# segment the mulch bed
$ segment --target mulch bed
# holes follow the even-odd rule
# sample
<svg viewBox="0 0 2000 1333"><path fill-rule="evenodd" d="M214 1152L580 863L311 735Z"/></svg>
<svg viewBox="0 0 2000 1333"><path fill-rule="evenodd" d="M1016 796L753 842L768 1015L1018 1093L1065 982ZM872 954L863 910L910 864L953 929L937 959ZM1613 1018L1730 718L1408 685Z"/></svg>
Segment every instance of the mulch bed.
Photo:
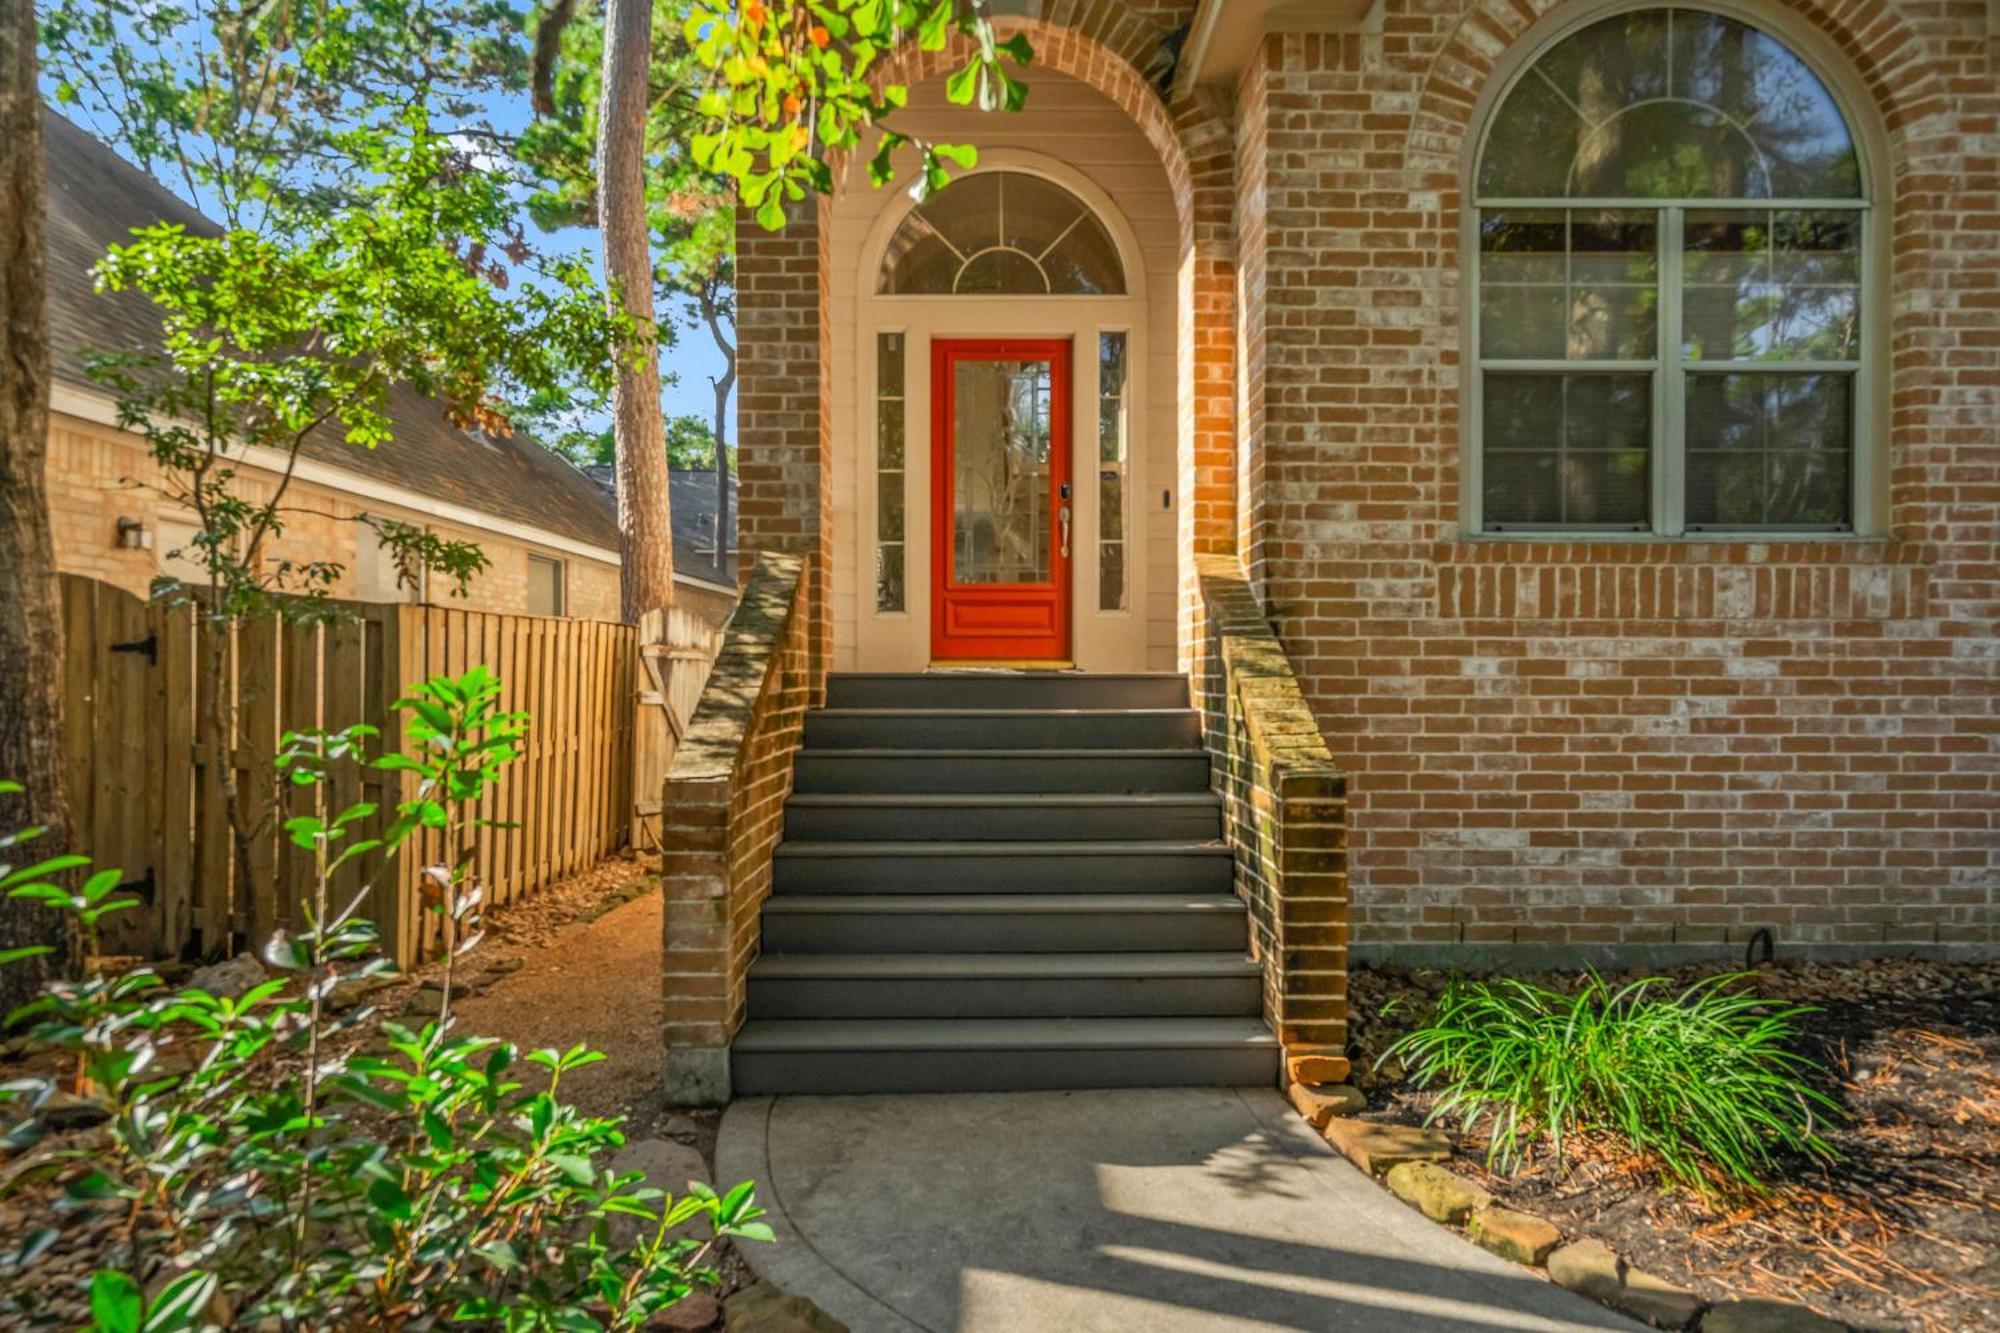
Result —
<svg viewBox="0 0 2000 1333"><path fill-rule="evenodd" d="M1639 1267L1716 1300L1753 1294L1805 1303L1828 1316L1861 1328L1893 1327L1939 1333L2000 1326L2000 963L1958 964L1884 960L1848 964L1766 963L1750 983L1773 1000L1817 1006L1801 1023L1804 1048L1827 1067L1826 1090L1847 1109L1847 1119L1824 1130L1841 1159L1831 1166L1799 1164L1771 1194L1712 1205L1662 1181L1648 1164L1608 1141L1573 1143L1561 1167L1544 1152L1507 1177L1483 1170L1485 1140L1446 1123L1465 1169L1506 1204L1547 1217L1571 1237L1596 1237ZM1415 1025L1445 979L1441 974L1358 968L1350 980L1355 1081L1369 1097L1368 1118L1419 1124L1435 1100L1392 1062L1372 1068L1382 1051ZM1709 966L1666 973L1679 986L1732 968ZM1550 975L1532 979L1560 988L1575 978Z"/></svg>

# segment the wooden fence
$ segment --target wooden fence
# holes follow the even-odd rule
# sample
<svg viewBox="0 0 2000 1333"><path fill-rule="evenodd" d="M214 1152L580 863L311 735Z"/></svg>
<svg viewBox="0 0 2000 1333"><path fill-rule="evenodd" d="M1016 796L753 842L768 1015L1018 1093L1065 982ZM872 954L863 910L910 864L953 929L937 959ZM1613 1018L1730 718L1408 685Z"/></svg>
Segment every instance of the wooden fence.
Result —
<svg viewBox="0 0 2000 1333"><path fill-rule="evenodd" d="M226 687L234 693L237 723L230 753L244 797L266 820L251 852L247 885L237 873L217 760L200 742L199 710L209 705L198 637L205 633L192 609L148 602L107 584L65 576L68 787L79 844L103 866L119 866L145 909L116 916L106 946L111 952L211 956L233 939L258 943L277 927L294 924L311 884L310 861L281 834L281 821L318 799L329 814L362 800L379 807L361 837L377 834L409 790L410 777L343 763L324 787L271 792L269 763L284 732L367 723L380 729L379 747L402 748L395 701L425 677L488 665L503 681L503 706L531 714L524 756L506 769L479 814L516 826L482 831L476 868L490 904L503 904L569 874L625 844L632 826L637 634L629 625L392 604L335 603L336 618L313 624L255 623L236 633ZM341 903L372 881L366 911L382 928L385 952L405 966L436 949L435 923L418 909L417 874L425 861L443 859L440 846L413 847L385 867L378 855L345 867L334 891Z"/></svg>

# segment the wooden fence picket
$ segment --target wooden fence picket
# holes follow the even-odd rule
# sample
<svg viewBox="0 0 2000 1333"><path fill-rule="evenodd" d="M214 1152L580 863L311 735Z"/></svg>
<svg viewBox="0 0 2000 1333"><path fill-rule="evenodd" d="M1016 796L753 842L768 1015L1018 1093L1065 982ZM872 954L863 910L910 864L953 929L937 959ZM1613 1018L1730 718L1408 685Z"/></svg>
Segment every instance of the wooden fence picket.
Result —
<svg viewBox="0 0 2000 1333"><path fill-rule="evenodd" d="M271 809L270 762L286 733L368 724L380 731L370 748L396 751L406 747L396 702L428 677L485 664L502 680L504 708L531 715L522 751L477 813L513 827L488 830L481 837L476 868L492 904L516 901L616 850L657 813L661 778L721 636L678 607L636 626L401 604L334 603L324 622L246 624L228 645L225 697L236 701L237 730L218 754L203 741L210 688L204 637L218 633L192 604L145 600L85 577L62 579L68 645L64 681L70 708L65 769L74 821L99 864L121 866L146 910L122 914L106 948L162 956L214 956L232 940L244 948L281 926L295 926L312 884L312 857L288 844L282 819L313 810L328 818L365 801L377 809L348 835L354 840L380 838L416 787L411 776L342 761L321 788L283 788ZM336 911L367 889L363 912L378 923L385 953L405 967L436 951L442 939L435 913L421 910L419 867L447 860L451 850L427 833L392 863L368 856L343 869L330 887ZM231 765L259 835L250 851L256 893L241 891L222 787L224 765Z"/></svg>

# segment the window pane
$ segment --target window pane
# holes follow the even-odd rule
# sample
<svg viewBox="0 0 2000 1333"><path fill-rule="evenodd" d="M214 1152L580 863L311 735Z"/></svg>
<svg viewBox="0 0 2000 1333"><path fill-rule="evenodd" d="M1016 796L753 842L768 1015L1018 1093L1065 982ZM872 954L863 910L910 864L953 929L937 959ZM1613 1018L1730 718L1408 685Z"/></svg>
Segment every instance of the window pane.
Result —
<svg viewBox="0 0 2000 1333"><path fill-rule="evenodd" d="M543 616L559 616L564 614L564 566L562 561L530 554L527 558L527 592L526 603L528 614Z"/></svg>
<svg viewBox="0 0 2000 1333"><path fill-rule="evenodd" d="M1859 353L1859 218L1781 210L1689 211L1683 228L1686 247L1683 351L1692 360L1855 360Z"/></svg>
<svg viewBox="0 0 2000 1333"><path fill-rule="evenodd" d="M1100 334L1098 487L1099 541L1099 610L1118 611L1127 607L1125 564L1126 507L1125 482L1128 463L1127 388L1127 335L1121 331Z"/></svg>
<svg viewBox="0 0 2000 1333"><path fill-rule="evenodd" d="M1514 85L1494 118L1481 158L1477 187L1486 197L1741 198L1853 198L1859 194L1858 160L1847 128L1828 90L1797 56L1768 35L1736 20L1704 11L1656 9L1614 15L1580 30L1548 49Z"/></svg>
<svg viewBox="0 0 2000 1333"><path fill-rule="evenodd" d="M1568 292L1569 324L1567 347L1569 359L1648 360L1657 353L1657 218L1652 212L1608 211L1570 215L1570 276Z"/></svg>
<svg viewBox="0 0 2000 1333"><path fill-rule="evenodd" d="M1851 524L1852 377L1846 374L1696 373L1689 376L1687 426L1688 458L1687 520L1691 528L1780 526L1844 528Z"/></svg>
<svg viewBox="0 0 2000 1333"><path fill-rule="evenodd" d="M883 611L902 611L906 605L904 548L899 545L882 545L877 547L876 587L877 609Z"/></svg>
<svg viewBox="0 0 2000 1333"><path fill-rule="evenodd" d="M905 456L905 403L899 399L883 399L878 402L878 468L896 470L903 468Z"/></svg>
<svg viewBox="0 0 2000 1333"><path fill-rule="evenodd" d="M1744 139L1768 165L1769 194L1780 198L1845 198L1859 195L1859 165L1844 118L1826 88L1798 57L1771 36L1735 20L1700 10L1675 10L1672 16L1673 95L1711 106L1740 128Z"/></svg>
<svg viewBox="0 0 2000 1333"><path fill-rule="evenodd" d="M953 181L913 210L891 240L877 284L878 292L897 294L1118 294L1126 291L1122 262L1109 231L1082 200L1053 182L1027 172L976 172Z"/></svg>
<svg viewBox="0 0 2000 1333"><path fill-rule="evenodd" d="M1045 584L1050 581L1054 518L1050 511L1050 401L1053 368L1048 360L964 360L955 362L953 390L953 578L960 584Z"/></svg>
<svg viewBox="0 0 2000 1333"><path fill-rule="evenodd" d="M1651 360L1657 353L1658 301L1657 215L1650 210L1505 210L1481 215L1481 355L1488 359Z"/></svg>
<svg viewBox="0 0 2000 1333"><path fill-rule="evenodd" d="M1649 465L1651 426L1650 376L1626 374L1546 375L1488 373L1484 378L1483 512L1486 525L1494 528L1567 525L1624 528L1646 527L1650 514Z"/></svg>
<svg viewBox="0 0 2000 1333"><path fill-rule="evenodd" d="M885 332L877 334L877 454L876 609L887 613L905 610L905 403L904 399L905 333Z"/></svg>
<svg viewBox="0 0 2000 1333"><path fill-rule="evenodd" d="M878 540L887 543L901 543L904 539L904 473L897 471L879 473L878 478Z"/></svg>
<svg viewBox="0 0 2000 1333"><path fill-rule="evenodd" d="M878 397L900 399L905 395L904 336L901 332L879 334L877 341Z"/></svg>
<svg viewBox="0 0 2000 1333"><path fill-rule="evenodd" d="M1505 359L1560 359L1564 353L1564 285L1566 278L1566 220L1561 210L1525 210L1486 213L1480 219L1481 261L1480 353L1485 357Z"/></svg>

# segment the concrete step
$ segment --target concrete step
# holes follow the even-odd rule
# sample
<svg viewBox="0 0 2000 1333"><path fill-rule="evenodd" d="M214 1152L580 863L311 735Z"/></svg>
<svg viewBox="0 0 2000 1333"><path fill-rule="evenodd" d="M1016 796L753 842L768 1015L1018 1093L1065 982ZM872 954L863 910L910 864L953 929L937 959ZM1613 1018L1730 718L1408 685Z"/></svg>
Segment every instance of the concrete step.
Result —
<svg viewBox="0 0 2000 1333"><path fill-rule="evenodd" d="M784 836L788 840L1061 841L1213 840L1222 837L1220 801L1212 792L1134 794L795 794L786 802Z"/></svg>
<svg viewBox="0 0 2000 1333"><path fill-rule="evenodd" d="M1195 1018L750 1020L737 1034L732 1047L732 1083L738 1095L1085 1089L1137 1086L1274 1086L1280 1061L1277 1039L1259 1018Z"/></svg>
<svg viewBox="0 0 2000 1333"><path fill-rule="evenodd" d="M975 748L986 749L1081 748L1150 748L1201 747L1202 739L1200 714L1183 706L1158 709L933 709L904 707L821 709L806 714L803 741L808 750L839 748Z"/></svg>
<svg viewBox="0 0 2000 1333"><path fill-rule="evenodd" d="M1167 673L1106 674L1069 672L945 671L917 673L835 673L829 677L827 705L833 708L1077 709L1187 708L1190 702L1185 677Z"/></svg>
<svg viewBox="0 0 2000 1333"><path fill-rule="evenodd" d="M763 954L1032 953L1243 951L1247 946L1247 920L1243 902L1232 894L1195 895L1135 894L1040 896L952 894L770 897L762 907Z"/></svg>
<svg viewBox="0 0 2000 1333"><path fill-rule="evenodd" d="M774 863L774 892L781 896L807 894L1002 894L1147 893L1206 894L1232 891L1234 857L1221 841L1147 842L934 842L790 841L779 844Z"/></svg>
<svg viewBox="0 0 2000 1333"><path fill-rule="evenodd" d="M795 790L802 793L1034 793L1204 792L1209 788L1210 760L1205 749L1058 749L1036 750L935 749L859 749L820 751L808 749L800 753L795 764Z"/></svg>
<svg viewBox="0 0 2000 1333"><path fill-rule="evenodd" d="M1165 953L1011 954L797 954L762 957L749 971L748 1010L751 1019L983 1017L1256 1016L1262 1007L1258 965L1243 954L1224 952L1169 952Z"/></svg>

